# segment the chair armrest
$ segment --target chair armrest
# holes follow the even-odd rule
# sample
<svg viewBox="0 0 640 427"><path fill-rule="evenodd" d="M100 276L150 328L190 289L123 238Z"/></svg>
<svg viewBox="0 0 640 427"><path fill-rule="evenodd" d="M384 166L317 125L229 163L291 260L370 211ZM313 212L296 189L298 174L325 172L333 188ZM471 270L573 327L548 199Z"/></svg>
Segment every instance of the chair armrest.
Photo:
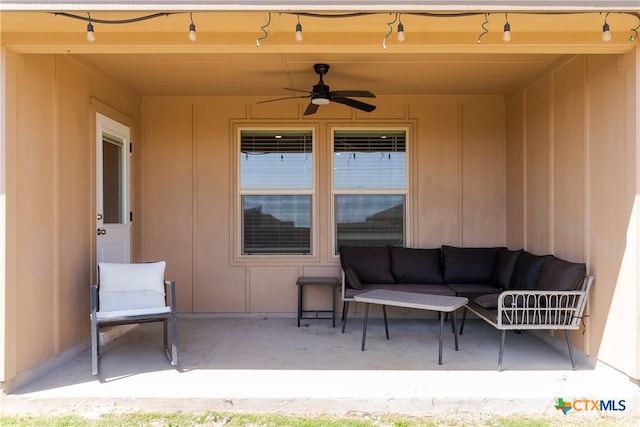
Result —
<svg viewBox="0 0 640 427"><path fill-rule="evenodd" d="M170 281L166 280L164 281L165 287L165 295L169 296L169 301L171 309L172 312L175 313L176 309L175 284L175 281Z"/></svg>
<svg viewBox="0 0 640 427"><path fill-rule="evenodd" d="M98 309L98 285L92 285L90 289L90 311L92 318L95 318L95 315Z"/></svg>
<svg viewBox="0 0 640 427"><path fill-rule="evenodd" d="M498 327L508 326L512 327L517 326L522 329L577 329L580 324L588 292L586 290L566 291L511 290L501 292L498 299L497 316Z"/></svg>

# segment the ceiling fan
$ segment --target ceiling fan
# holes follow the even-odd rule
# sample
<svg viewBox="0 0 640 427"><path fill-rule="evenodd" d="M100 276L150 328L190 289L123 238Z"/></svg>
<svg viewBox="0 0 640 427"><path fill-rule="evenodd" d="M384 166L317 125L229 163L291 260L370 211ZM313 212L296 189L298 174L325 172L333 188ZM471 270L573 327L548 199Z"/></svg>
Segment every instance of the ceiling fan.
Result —
<svg viewBox="0 0 640 427"><path fill-rule="evenodd" d="M370 112L376 109L376 106L350 98L355 97L376 98L372 92L364 90L352 90L330 91L330 87L323 82L323 75L327 74L330 67L326 64L314 64L314 71L319 75L319 82L313 86L312 91L288 88L283 89L296 92L304 92L309 95L293 96L261 101L257 102L258 104L283 100L299 98L310 98L310 102L303 115L308 115L316 113L320 105L325 105L330 102L334 102L346 105L366 112Z"/></svg>

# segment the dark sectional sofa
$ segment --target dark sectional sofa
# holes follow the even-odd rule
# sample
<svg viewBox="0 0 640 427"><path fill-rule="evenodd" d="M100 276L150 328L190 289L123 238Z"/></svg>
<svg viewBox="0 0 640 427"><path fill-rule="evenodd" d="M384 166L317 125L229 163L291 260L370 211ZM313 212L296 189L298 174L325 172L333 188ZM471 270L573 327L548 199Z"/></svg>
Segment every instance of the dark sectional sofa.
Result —
<svg viewBox="0 0 640 427"><path fill-rule="evenodd" d="M341 247L343 318L342 332L345 330L350 303L355 295L377 289L389 289L422 293L467 297L470 301L467 308L495 327L504 331L510 329L577 329L585 302L593 277L586 275L586 264L569 262L552 255L538 255L522 250L510 250L504 247L459 247L443 245L439 248L362 247L350 246ZM502 359L503 336L499 359L499 367ZM571 347L567 333L567 341L571 353Z"/></svg>

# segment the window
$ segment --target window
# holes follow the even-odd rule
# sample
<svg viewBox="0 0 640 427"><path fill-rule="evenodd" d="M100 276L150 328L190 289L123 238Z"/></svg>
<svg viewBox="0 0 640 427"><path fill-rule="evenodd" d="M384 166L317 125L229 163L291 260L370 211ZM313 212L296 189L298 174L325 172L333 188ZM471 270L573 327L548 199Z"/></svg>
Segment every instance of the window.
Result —
<svg viewBox="0 0 640 427"><path fill-rule="evenodd" d="M404 246L406 239L407 171L406 140L406 130L335 130L333 134L333 185L335 228L335 253L339 254L340 246Z"/></svg>
<svg viewBox="0 0 640 427"><path fill-rule="evenodd" d="M313 152L312 148L313 134L311 130L242 130L240 134L240 151L239 155L241 219L241 255L279 255L312 254L312 208L314 183Z"/></svg>

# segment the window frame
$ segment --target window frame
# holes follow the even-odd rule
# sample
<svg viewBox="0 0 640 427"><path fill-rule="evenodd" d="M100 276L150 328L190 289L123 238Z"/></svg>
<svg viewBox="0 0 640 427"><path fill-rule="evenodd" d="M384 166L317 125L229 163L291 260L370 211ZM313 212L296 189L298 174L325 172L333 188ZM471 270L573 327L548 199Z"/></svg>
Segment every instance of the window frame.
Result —
<svg viewBox="0 0 640 427"><path fill-rule="evenodd" d="M249 262L278 260L289 261L306 261L317 258L317 210L318 154L317 144L318 131L316 126L302 125L284 125L280 126L272 125L239 124L235 126L233 156L235 192L235 211L233 218L235 239L234 261L242 263ZM254 132L270 132L274 133L292 131L311 132L311 152L312 162L311 187L299 189L275 188L260 188L256 189L242 188L241 182L242 164L241 166L242 133L247 131ZM244 225L243 198L244 195L253 196L273 196L306 195L310 196L311 204L310 217L310 253L306 254L284 253L243 253Z"/></svg>
<svg viewBox="0 0 640 427"><path fill-rule="evenodd" d="M377 124L369 126L345 126L337 125L329 126L328 134L329 142L329 161L330 169L329 178L330 186L329 190L330 196L331 238L330 255L332 259L339 259L337 244L338 239L336 203L336 196L341 195L399 195L404 196L403 239L405 248L410 246L410 208L411 202L410 191L411 161L411 127L409 124L397 125L392 125ZM335 167L334 163L335 157L335 135L336 131L360 131L364 132L369 131L375 132L384 131L405 131L405 157L406 155L405 167L404 188L387 189L375 188L359 189L351 188L336 188L335 179Z"/></svg>

